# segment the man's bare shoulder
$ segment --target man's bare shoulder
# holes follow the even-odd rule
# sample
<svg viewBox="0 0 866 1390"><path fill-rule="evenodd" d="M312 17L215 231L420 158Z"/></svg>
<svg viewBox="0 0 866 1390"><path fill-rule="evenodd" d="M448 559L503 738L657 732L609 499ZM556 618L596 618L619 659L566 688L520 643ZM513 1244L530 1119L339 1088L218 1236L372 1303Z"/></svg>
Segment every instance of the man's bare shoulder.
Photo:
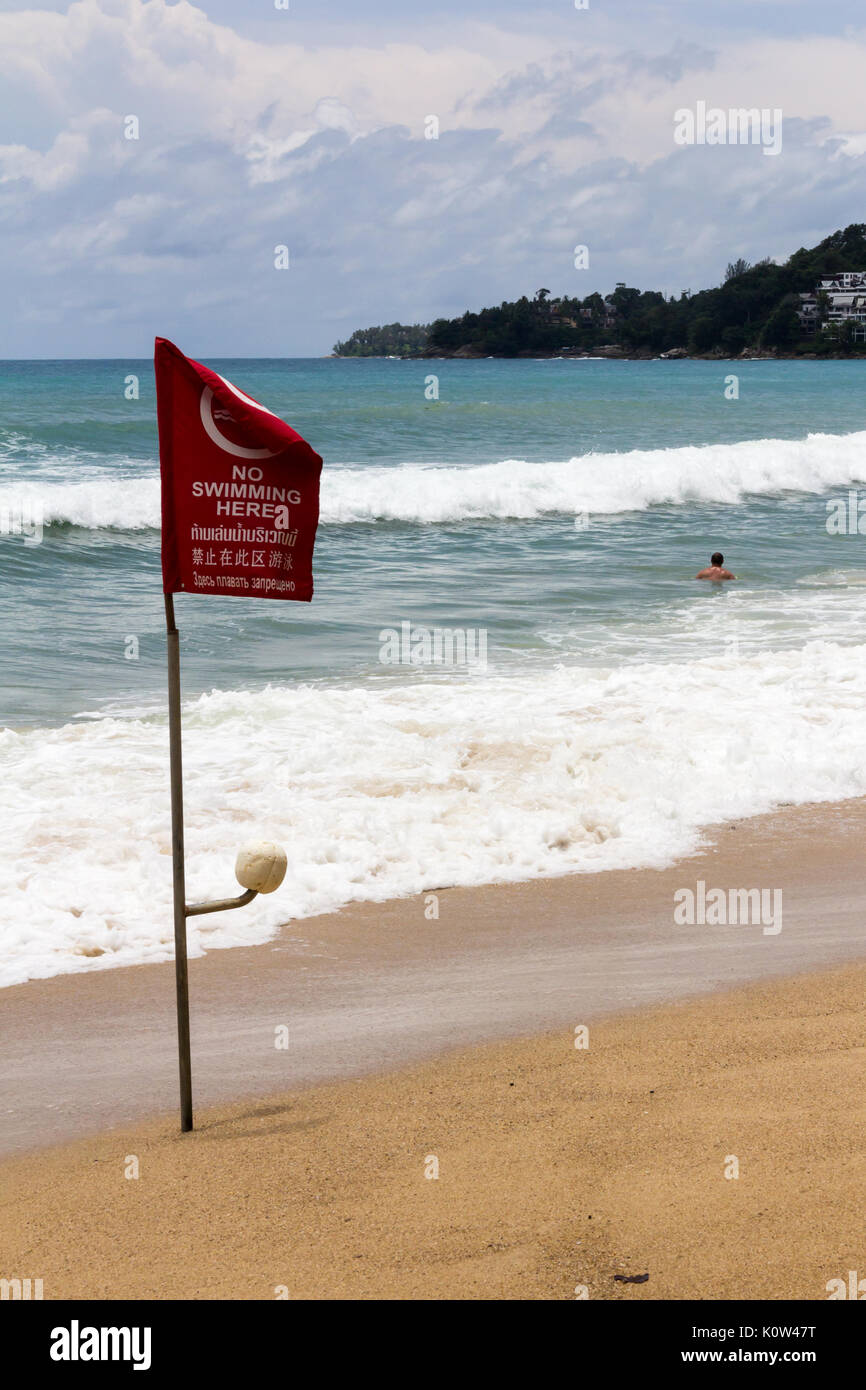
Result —
<svg viewBox="0 0 866 1390"><path fill-rule="evenodd" d="M730 571L722 567L711 566L699 572L694 578L701 580L708 580L718 582L732 580L736 580L736 575Z"/></svg>

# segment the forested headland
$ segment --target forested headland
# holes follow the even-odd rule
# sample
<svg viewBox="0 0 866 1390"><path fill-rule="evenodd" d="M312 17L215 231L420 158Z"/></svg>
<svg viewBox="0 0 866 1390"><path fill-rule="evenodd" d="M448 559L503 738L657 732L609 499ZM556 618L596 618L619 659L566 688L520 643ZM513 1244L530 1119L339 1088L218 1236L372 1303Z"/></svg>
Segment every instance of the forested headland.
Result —
<svg viewBox="0 0 866 1390"><path fill-rule="evenodd" d="M742 355L829 356L866 355L866 345L853 322L825 323L820 316L826 308L818 282L841 273L866 271L866 224L855 224L835 232L811 249L801 248L780 265L768 258L752 265L740 258L728 264L721 285L696 292L685 289L675 296L618 283L609 294L552 297L550 289L540 288L534 295L424 325L389 325L357 331L345 342L334 345L335 356L500 357L587 354L634 356L680 355L732 357ZM801 311L803 295L816 295L819 315L816 325L804 321Z"/></svg>

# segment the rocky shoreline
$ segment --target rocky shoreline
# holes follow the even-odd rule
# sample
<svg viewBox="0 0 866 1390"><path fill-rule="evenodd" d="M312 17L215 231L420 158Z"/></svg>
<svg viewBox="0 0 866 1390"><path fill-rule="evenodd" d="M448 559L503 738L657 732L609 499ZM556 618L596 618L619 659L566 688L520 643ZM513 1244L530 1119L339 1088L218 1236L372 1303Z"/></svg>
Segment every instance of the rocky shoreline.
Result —
<svg viewBox="0 0 866 1390"><path fill-rule="evenodd" d="M631 350L615 345L603 345L590 352L564 348L557 351L527 350L512 355L486 353L469 347L462 347L453 351L430 349L420 353L401 355L328 354L332 358L342 360L391 360L412 361L435 360L595 360L602 359L635 361L676 360L720 361L739 362L745 361L818 360L866 360L866 352L784 352L774 349L745 348L738 354L732 355L719 349L703 353L690 352L684 348L676 348L658 354L649 349Z"/></svg>

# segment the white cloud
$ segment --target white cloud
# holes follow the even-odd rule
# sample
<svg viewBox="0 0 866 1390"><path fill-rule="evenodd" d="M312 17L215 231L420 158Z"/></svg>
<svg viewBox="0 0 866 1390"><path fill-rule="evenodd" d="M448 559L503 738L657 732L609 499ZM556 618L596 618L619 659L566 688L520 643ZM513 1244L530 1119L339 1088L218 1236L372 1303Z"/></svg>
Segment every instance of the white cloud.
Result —
<svg viewBox="0 0 866 1390"><path fill-rule="evenodd" d="M0 106L0 207L8 310L0 346L4 354L147 351L154 330L210 343L214 352L326 351L336 332L418 311L432 317L548 285L555 291L608 289L616 277L663 288L716 279L732 254L782 253L861 216L866 136L859 132L865 36L704 43L684 35L661 44L606 22L604 46L564 48L561 35L510 33L505 27L450 23L422 42L378 40L304 48L292 42L243 37L183 0L76 0L65 13L18 11L0 16L0 78L13 97ZM701 99L723 106L780 106L786 119L784 156L768 160L756 149L679 149L673 143L673 111ZM573 271L572 247L591 245L593 277ZM273 247L290 246L292 271L273 270ZM424 121L432 113L440 119L440 140L424 140ZM140 140L124 140L123 121L132 114L140 121ZM75 277L74 301L58 288Z"/></svg>

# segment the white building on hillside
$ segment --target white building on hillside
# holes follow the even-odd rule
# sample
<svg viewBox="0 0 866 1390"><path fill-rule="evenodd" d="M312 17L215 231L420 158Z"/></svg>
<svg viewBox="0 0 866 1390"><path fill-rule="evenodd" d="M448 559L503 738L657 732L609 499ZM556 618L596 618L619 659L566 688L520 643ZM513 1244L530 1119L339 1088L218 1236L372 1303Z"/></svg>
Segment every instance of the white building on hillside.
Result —
<svg viewBox="0 0 866 1390"><path fill-rule="evenodd" d="M842 324L851 323L853 327L853 341L866 341L866 271L860 272L841 272L833 277L825 277L819 283L818 289L813 293L800 293L797 314L804 334L813 334L821 330L833 337L838 336Z"/></svg>
<svg viewBox="0 0 866 1390"><path fill-rule="evenodd" d="M829 292L842 292L860 288L866 289L866 272L841 272L830 278L824 278L819 283L819 288Z"/></svg>

